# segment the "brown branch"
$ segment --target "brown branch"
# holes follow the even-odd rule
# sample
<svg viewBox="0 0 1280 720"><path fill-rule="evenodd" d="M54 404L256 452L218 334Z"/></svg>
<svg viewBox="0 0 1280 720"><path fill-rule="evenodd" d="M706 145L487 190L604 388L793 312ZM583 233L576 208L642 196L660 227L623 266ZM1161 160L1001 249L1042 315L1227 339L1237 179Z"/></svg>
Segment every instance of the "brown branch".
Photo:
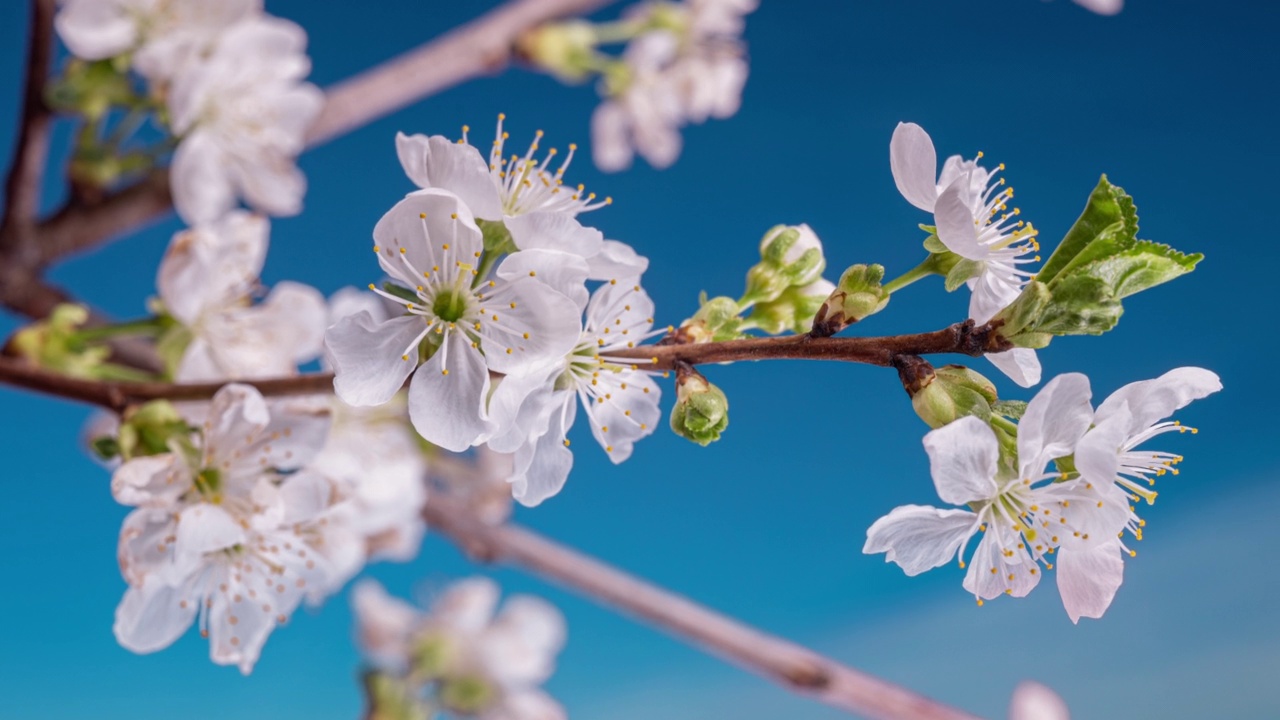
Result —
<svg viewBox="0 0 1280 720"><path fill-rule="evenodd" d="M512 61L514 41L522 32L556 18L589 12L616 0L515 0L412 50L326 89L326 105L307 135L308 147L319 145L432 94L481 75L497 73ZM88 249L165 215L173 207L167 174L160 172L133 186L113 194L93 205L69 204L39 228L42 238L41 267L65 256ZM47 244L42 241L45 234L52 236Z"/></svg>
<svg viewBox="0 0 1280 720"><path fill-rule="evenodd" d="M921 720L971 720L975 716L939 703L825 657L796 644L754 628L624 572L517 525L489 525L471 517L468 512L435 495L422 512L431 528L448 536L478 561L513 563L574 590L595 601L660 628L677 637L808 697L835 707L876 719Z"/></svg>
<svg viewBox="0 0 1280 720"><path fill-rule="evenodd" d="M6 201L3 218L0 222L0 264L30 265L34 256L36 220L39 209L40 192L49 141L50 112L43 98L45 80L49 75L55 0L32 0L30 10L30 33L28 57L24 85L21 122L11 168L6 183Z"/></svg>

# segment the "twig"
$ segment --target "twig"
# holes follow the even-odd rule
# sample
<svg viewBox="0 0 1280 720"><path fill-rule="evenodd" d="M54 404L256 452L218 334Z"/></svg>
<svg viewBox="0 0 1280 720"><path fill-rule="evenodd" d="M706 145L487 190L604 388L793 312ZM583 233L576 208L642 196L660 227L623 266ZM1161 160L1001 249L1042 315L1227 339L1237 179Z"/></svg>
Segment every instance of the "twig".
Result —
<svg viewBox="0 0 1280 720"><path fill-rule="evenodd" d="M48 150L50 113L43 96L46 79L49 75L55 0L32 0L30 10L30 40L24 87L21 121L13 162L6 183L6 201L3 218L0 222L0 262L7 264L29 265L35 245L36 218L39 210L40 188Z"/></svg>
<svg viewBox="0 0 1280 720"><path fill-rule="evenodd" d="M499 71L512 61L514 40L526 30L556 18L589 12L617 0L513 0L461 27L327 89L325 107L306 137L309 148L321 144L425 97L469 79ZM38 228L43 239L46 234L51 238L40 254L41 267L69 254L84 251L165 214L173 207L167 174L158 173L93 205L70 204Z"/></svg>
<svg viewBox="0 0 1280 720"><path fill-rule="evenodd" d="M489 525L471 517L468 512L435 495L424 508L423 514L431 528L448 536L479 561L513 563L570 588L591 599L660 628L677 637L806 696L835 707L876 719L917 720L972 720L975 716L939 703L825 657L796 644L760 631L669 591L663 589L517 525Z"/></svg>

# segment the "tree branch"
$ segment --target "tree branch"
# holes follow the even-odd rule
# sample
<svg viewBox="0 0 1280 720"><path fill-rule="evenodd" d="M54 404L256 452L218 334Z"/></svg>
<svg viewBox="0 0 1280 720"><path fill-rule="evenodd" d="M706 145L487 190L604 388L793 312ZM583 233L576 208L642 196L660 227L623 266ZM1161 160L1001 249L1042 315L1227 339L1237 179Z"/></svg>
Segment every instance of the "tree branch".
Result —
<svg viewBox="0 0 1280 720"><path fill-rule="evenodd" d="M471 517L469 513L434 495L422 512L431 528L448 536L478 561L510 562L570 588L591 599L660 628L677 637L808 697L835 707L876 719L919 720L972 720L975 716L939 703L825 657L796 644L751 627L516 525L489 525Z"/></svg>
<svg viewBox="0 0 1280 720"><path fill-rule="evenodd" d="M514 0L425 44L326 89L325 107L307 135L307 146L314 147L430 95L475 77L500 71L512 61L514 42L522 32L556 18L589 12L617 0ZM65 256L88 249L166 214L173 207L167 173L160 172L93 205L70 204L38 228L42 236L41 267ZM46 244L42 239L47 233L51 239Z"/></svg>
<svg viewBox="0 0 1280 720"><path fill-rule="evenodd" d="M32 265L41 184L48 151L50 112L44 100L44 85L49 74L55 0L32 0L30 10L30 38L22 104L21 123L13 158L5 189L6 201L3 218L0 222L0 262L6 265Z"/></svg>

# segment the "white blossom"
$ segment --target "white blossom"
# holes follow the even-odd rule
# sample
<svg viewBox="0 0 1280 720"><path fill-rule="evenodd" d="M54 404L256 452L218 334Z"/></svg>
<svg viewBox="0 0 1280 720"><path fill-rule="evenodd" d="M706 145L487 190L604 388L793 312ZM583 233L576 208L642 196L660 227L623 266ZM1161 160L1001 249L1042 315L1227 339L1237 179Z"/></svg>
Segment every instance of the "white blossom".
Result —
<svg viewBox="0 0 1280 720"><path fill-rule="evenodd" d="M1070 714L1065 702L1051 689L1039 683L1025 680L1017 686L1011 698L1009 713L1009 720L1070 720Z"/></svg>
<svg viewBox="0 0 1280 720"><path fill-rule="evenodd" d="M310 70L310 59L305 55L306 33L299 25L278 18L262 17L239 22L226 29L206 58L174 78L167 100L173 131L181 139L173 158L171 177L175 208L188 224L212 221L232 208L241 197L254 208L273 215L292 215L300 211L306 181L294 162L304 146L304 134L323 106L323 92L303 80Z"/></svg>
<svg viewBox="0 0 1280 720"><path fill-rule="evenodd" d="M495 616L499 598L498 586L486 578L470 578L453 584L434 603L429 612L411 619L409 606L392 599L370 581L358 586L355 607L359 626L358 635L367 654L382 666L398 670L410 665L410 659L399 654L414 648L419 654L413 675L437 684L437 700L447 708L483 720L560 720L566 717L565 710L539 687L553 673L555 658L566 641L563 615L545 601L529 596L511 596ZM451 687L467 687L465 707L450 707L451 701L463 694L451 692Z"/></svg>
<svg viewBox="0 0 1280 720"><path fill-rule="evenodd" d="M64 0L55 21L57 32L73 55L88 60L100 60L132 52L133 65L142 75L154 81L166 80L190 69L214 46L222 33L237 22L260 15L262 10L261 0L70 0Z"/></svg>
<svg viewBox="0 0 1280 720"><path fill-rule="evenodd" d="M661 389L640 362L610 356L618 350L635 347L642 341L667 330L652 332L654 304L635 279L606 283L596 290L586 308L586 321L577 345L557 364L542 373L504 378L493 394L493 406L518 405L519 410L508 414L515 419L505 432L491 439L488 446L500 452L514 452L514 470L510 477L514 498L526 506L534 506L560 491L572 467L573 457L566 434L576 418L576 404L580 400L595 439L615 464L629 459L636 441L652 433L660 419Z"/></svg>
<svg viewBox="0 0 1280 720"><path fill-rule="evenodd" d="M469 208L450 192L428 188L409 195L384 215L374 229L375 249L382 270L414 293L415 300L407 301L370 285L371 289L405 306L405 314L380 323L366 311L343 319L326 331L327 355L335 370L335 390L344 401L354 406L375 406L389 401L410 375L409 410L413 425L425 439L448 450L460 451L483 441L505 418L489 416L490 371L502 374L530 372L559 360L573 347L579 335L578 311L573 301L554 288L582 286L587 273L586 263L573 255L547 250L525 250L506 256L489 279L478 276L476 267L483 250L481 235ZM435 351L419 365L419 346L425 339Z"/></svg>
<svg viewBox="0 0 1280 720"><path fill-rule="evenodd" d="M1085 478L1063 481L1060 473L1045 471L1048 462L1071 454L1093 420L1088 379L1079 374L1065 374L1047 383L1029 404L1017 428L1017 472L1001 468L1001 447L989 424L969 415L928 433L924 441L939 498L967 509L944 509L914 505L898 507L869 528L864 553L886 552L886 560L898 563L908 575L915 575L959 557L964 568L964 548L973 534L984 533L967 565L964 587L982 602L1005 594L1022 598L1039 583L1042 565L1051 570L1050 556L1056 553L1059 591L1071 620L1102 616L1122 580L1123 568L1117 537L1129 518L1127 498L1111 485L1092 484Z"/></svg>
<svg viewBox="0 0 1280 720"><path fill-rule="evenodd" d="M937 238L952 252L977 266L975 274L966 282L972 293L968 315L977 323L984 323L1018 297L1032 273L1019 269L1020 265L1038 261L1039 257L1025 257L1039 249L1034 227L1017 219L1019 209L1008 210L1007 203L1013 196L1013 189L994 176L1005 167L1001 163L993 173L979 165L976 159L967 161L958 155L949 157L938 175L936 153L931 138L919 125L899 122L891 141L891 165L896 185L904 197L916 207L934 214ZM1031 387L1040 381L1041 367L1033 349L1015 348L1005 352L989 354L987 358L1020 386Z"/></svg>
<svg viewBox="0 0 1280 720"><path fill-rule="evenodd" d="M1095 13L1103 15L1114 15L1119 13L1123 8L1124 0L1073 0L1079 5Z"/></svg>
<svg viewBox="0 0 1280 720"><path fill-rule="evenodd" d="M157 287L165 311L189 330L190 339L176 368L175 379L188 382L284 376L296 373L297 365L315 359L321 351L327 312L323 296L309 286L290 282L279 282L261 304L251 304L267 251L269 224L263 217L235 210L216 221L176 233L157 272Z"/></svg>
<svg viewBox="0 0 1280 720"><path fill-rule="evenodd" d="M199 433L171 441L171 453L132 459L115 470L111 489L118 502L137 507L126 519L120 536L119 555L121 570L129 586L116 612L115 635L123 646L138 653L154 652L171 644L199 617L200 632L210 639L210 657L218 664L236 664L245 674L251 670L268 635L277 624L285 622L311 585L324 585L330 566L295 528L310 508L296 506L298 477L280 474L305 464L323 444L330 420L322 404L302 400L280 401L270 406L253 387L231 384L216 393Z"/></svg>

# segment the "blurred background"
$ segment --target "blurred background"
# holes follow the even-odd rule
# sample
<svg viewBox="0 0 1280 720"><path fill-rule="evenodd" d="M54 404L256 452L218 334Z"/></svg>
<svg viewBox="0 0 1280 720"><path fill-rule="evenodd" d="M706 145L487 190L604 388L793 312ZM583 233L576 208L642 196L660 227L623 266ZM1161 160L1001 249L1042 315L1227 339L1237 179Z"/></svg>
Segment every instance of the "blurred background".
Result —
<svg viewBox="0 0 1280 720"><path fill-rule="evenodd" d="M1227 389L1179 414L1199 435L1164 436L1159 448L1185 454L1181 476L1165 479L1121 591L1104 619L1071 625L1050 582L1022 601L1003 598L979 608L960 586L963 571L952 565L913 579L861 550L867 526L897 504L936 502L920 440L924 431L892 371L855 365L775 363L707 369L732 400L732 424L722 441L704 450L661 430L620 467L612 466L580 425L573 436L577 464L564 493L515 517L549 536L852 665L981 715L1002 716L1014 684L1030 677L1058 689L1078 717L1280 717L1280 614L1274 610L1280 586L1263 561L1280 540L1275 430L1267 419L1280 398L1264 360L1276 349L1271 323L1280 247L1270 235L1275 222L1279 6L1273 3L1132 0L1119 17L1098 17L1065 0L905 0L847 3L766 0L747 23L752 75L738 116L685 130L685 153L673 168L601 175L582 156L567 177L616 202L587 220L652 258L645 285L658 303L658 323L677 323L695 310L698 291L737 295L763 232L773 224L808 222L825 241L831 279L853 262L881 262L895 275L920 261L923 215L899 196L889 172L888 141L897 121L916 121L931 133L942 156L983 150L991 164L1003 162L1023 213L1050 248L1070 225L1102 172L1135 196L1145 237L1208 255L1197 273L1129 300L1119 328L1102 338L1060 338L1042 354L1046 378L1072 370L1089 374L1098 400L1121 385L1190 364L1219 372ZM209 663L206 644L193 631L165 653L137 657L117 646L110 628L123 587L114 547L125 510L109 496L108 475L80 450L85 408L0 388L0 718L352 718L359 713L358 664L346 594L303 612L272 636L252 677ZM515 70L442 93L302 156L311 187L302 216L275 221L265 281L301 280L326 292L378 279L367 250L374 221L411 187L395 161L395 131L456 134L468 122L481 145L496 114L505 111L515 148L543 128L549 145L586 144L595 91ZM546 596L567 613L571 636L548 688L576 718L695 720L726 718L816 720L841 716L518 571L472 567L446 540L429 536L417 561L368 569L395 594L427 599L450 579L477 572L495 575L507 590ZM314 81L324 87L477 16L494 3L399 0L365 4L268 0L267 9L308 29ZM163 248L179 225L173 218L60 266L50 277L118 317L141 316ZM936 277L899 293L885 312L853 330L878 335L935 329L965 316L966 293L946 295ZM0 147L11 153L25 49L26 3L0 3ZM50 207L63 193L57 170L47 182ZM1030 393L1003 382L1002 397L1027 399ZM976 360L975 368L1000 382L995 368ZM19 321L4 315L0 331L7 336ZM54 146L66 150L70 134L62 127Z"/></svg>

